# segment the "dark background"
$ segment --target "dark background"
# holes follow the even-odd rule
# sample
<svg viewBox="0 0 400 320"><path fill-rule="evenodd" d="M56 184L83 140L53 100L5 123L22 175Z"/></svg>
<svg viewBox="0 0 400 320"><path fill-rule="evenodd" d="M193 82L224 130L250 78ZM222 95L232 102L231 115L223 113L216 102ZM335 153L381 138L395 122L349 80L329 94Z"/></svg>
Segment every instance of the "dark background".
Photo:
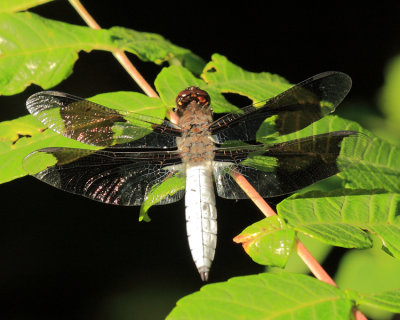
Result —
<svg viewBox="0 0 400 320"><path fill-rule="evenodd" d="M3 206L0 227L0 319L159 319L165 317L179 298L199 289L202 285L190 255L186 238L183 202L150 209L151 223L138 223L139 208L115 207L101 204L56 190L30 177L26 177L0 186ZM400 32L399 5L388 2L384 5L363 3L361 7L356 6L330 5L322 1L320 5L292 5L282 1L282 5L252 0L226 6L221 3L191 2L180 3L164 1L162 5L148 1L137 6L128 1L105 2L86 0L83 4L103 28L119 25L141 31L159 33L174 43L190 49L208 61L213 53L219 53L246 70L257 72L266 71L280 74L295 83L322 71L337 70L348 73L353 79L353 88L347 101L362 101L366 107L375 108L377 92L383 82L384 69L389 59L400 52ZM210 282L223 281L233 276L261 272L262 268L254 263L232 239L245 227L263 217L250 201L231 201L217 199L219 230L218 246L210 278ZM54 89L85 97L104 92L124 90L140 91L109 52L82 53L74 68L74 74ZM24 92L12 97L0 97L0 121L9 120L27 114L24 103L31 93L39 91L39 87L31 86ZM66 1L56 1L31 10L46 17L83 25L80 18ZM152 84L161 67L149 63L144 63L130 56L142 75ZM333 274L335 265L327 264L327 269Z"/></svg>

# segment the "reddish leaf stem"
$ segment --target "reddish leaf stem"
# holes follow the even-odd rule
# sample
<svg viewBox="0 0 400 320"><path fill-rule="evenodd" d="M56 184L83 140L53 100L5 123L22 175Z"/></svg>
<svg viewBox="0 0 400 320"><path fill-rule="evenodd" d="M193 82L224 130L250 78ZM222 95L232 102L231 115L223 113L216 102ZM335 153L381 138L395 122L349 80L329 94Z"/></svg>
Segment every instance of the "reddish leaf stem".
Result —
<svg viewBox="0 0 400 320"><path fill-rule="evenodd" d="M333 279L329 275L318 262L311 254L305 246L298 240L296 240L296 251L299 256L307 266L311 272L316 278L333 286L337 286ZM235 180L238 184L261 211L264 215L269 217L277 214L267 203L247 180L244 176L236 172L232 173L232 175ZM356 320L368 320L358 309L353 312Z"/></svg>
<svg viewBox="0 0 400 320"><path fill-rule="evenodd" d="M333 286L337 286L335 282L316 260L304 245L302 242L297 239L296 242L296 247L297 253L300 257L317 279L332 285Z"/></svg>
<svg viewBox="0 0 400 320"><path fill-rule="evenodd" d="M298 254L316 278L320 280L330 284L336 286L335 282L333 280L326 272L322 267L314 258L311 254L301 242L297 240L296 243L296 249ZM245 177L238 173L232 173L233 177L238 184L245 192L249 197L257 206L265 216L269 217L277 214L274 211L247 180Z"/></svg>
<svg viewBox="0 0 400 320"><path fill-rule="evenodd" d="M158 98L158 95L142 76L129 60L125 53L121 49L117 49L112 52L114 56L128 73L140 87L149 97L154 97ZM80 2L79 0L69 0L70 3L74 8L89 27L97 30L101 29L100 25L97 23Z"/></svg>

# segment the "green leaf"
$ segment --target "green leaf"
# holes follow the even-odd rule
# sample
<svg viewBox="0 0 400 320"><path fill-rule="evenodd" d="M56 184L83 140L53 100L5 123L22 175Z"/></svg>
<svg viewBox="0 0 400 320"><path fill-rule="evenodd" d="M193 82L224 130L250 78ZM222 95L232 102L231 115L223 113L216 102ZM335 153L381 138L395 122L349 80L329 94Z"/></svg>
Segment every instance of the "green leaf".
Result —
<svg viewBox="0 0 400 320"><path fill-rule="evenodd" d="M0 14L0 36L2 40L0 44L0 70L1 74L0 83L0 94L11 95L23 91L25 87L32 83L38 84L46 89L53 87L71 74L74 63L77 59L79 50L89 51L95 48L107 50L112 48L113 42L107 31L103 30L93 30L86 27L76 26L65 23L43 18L30 12L20 12L22 13L10 14L4 13Z"/></svg>
<svg viewBox="0 0 400 320"><path fill-rule="evenodd" d="M53 146L65 146L87 148L87 146L74 140L69 139L57 134L54 132L45 128L39 121L30 116L25 116L14 120L0 123L0 182L3 183L26 175L27 173L22 167L22 161L28 154L38 149Z"/></svg>
<svg viewBox="0 0 400 320"><path fill-rule="evenodd" d="M388 311L395 313L400 313L400 289L394 289L383 292L377 293L366 295L368 294L360 294L360 298L356 300L361 305L371 306Z"/></svg>
<svg viewBox="0 0 400 320"><path fill-rule="evenodd" d="M187 49L175 45L160 35L154 33L140 32L134 30L121 27L114 27L109 30L117 45L121 48L136 55L143 61L151 61L160 64L168 60L171 64L177 63L197 74L200 74L205 64L204 60Z"/></svg>
<svg viewBox="0 0 400 320"><path fill-rule="evenodd" d="M174 65L166 68L163 68L156 78L154 83L162 101L171 109L176 106L175 100L179 92L183 90L189 86L198 86L204 88L204 83L199 79L194 76L190 71L183 67Z"/></svg>
<svg viewBox="0 0 400 320"><path fill-rule="evenodd" d="M389 192L400 192L400 148L386 142L377 138L372 138L364 148L359 148L358 152L354 152L354 157L351 161L355 162L353 166L347 170L338 175L347 182L346 187L357 189L383 189ZM347 149L352 153L352 147L350 144Z"/></svg>
<svg viewBox="0 0 400 320"><path fill-rule="evenodd" d="M10 121L0 123L0 182L6 182L26 175L27 174L22 167L22 160L30 153L41 148L50 147L64 147L94 149L94 148L74 140L66 138L52 131L47 129L37 120L33 116L29 115ZM125 110L137 111L158 118L164 118L165 112L165 107L161 100L148 97L139 93L129 92L118 92L98 95L89 99L90 100L102 104L111 108L115 108Z"/></svg>
<svg viewBox="0 0 400 320"><path fill-rule="evenodd" d="M214 112L218 113L235 111L231 104L227 102L221 93L236 93L247 97L255 102L262 101L271 98L288 89L292 86L287 80L280 76L266 72L256 73L247 71L232 63L225 57L215 53L212 57L212 61L207 64L201 76L203 80L207 83L207 90L210 95Z"/></svg>
<svg viewBox="0 0 400 320"><path fill-rule="evenodd" d="M174 45L160 36L148 33L142 33L132 30L121 28L113 28L109 30L96 30L86 27L74 25L44 18L29 12L21 12L16 14L0 13L0 60L0 94L11 95L23 91L25 87L33 83L41 86L45 89L53 87L69 76L72 72L73 66L78 57L78 52L83 50L88 52L95 49L110 51L121 49L137 54L140 58L158 63L172 60L176 63L180 59L183 64L190 60L194 66L197 62L197 70L204 64L200 58L194 55L188 50Z"/></svg>
<svg viewBox="0 0 400 320"><path fill-rule="evenodd" d="M8 13L26 10L32 7L33 7L49 2L54 1L52 0L3 0L1 1L0 2L0 12L8 12Z"/></svg>
<svg viewBox="0 0 400 320"><path fill-rule="evenodd" d="M215 113L223 113L236 111L239 109L227 101L222 93L235 93L243 95L254 101L264 100L272 97L288 89L291 85L280 76L264 72L262 73L254 73L246 71L228 61L227 58L217 54L212 55L212 61L207 64L201 76L203 80L197 78L185 68L178 66L171 66L162 70L155 80L155 85L161 97L165 103L171 106L175 106L175 100L178 93L182 90L189 86L197 86L208 92L211 98L211 105Z"/></svg>
<svg viewBox="0 0 400 320"><path fill-rule="evenodd" d="M123 111L129 111L149 116L160 119L164 119L166 111L165 105L160 99L156 98L152 98L138 92L122 91L117 92L113 92L100 94L87 99L89 100L107 107Z"/></svg>
<svg viewBox="0 0 400 320"><path fill-rule="evenodd" d="M284 319L322 319L326 320L331 319L339 320L344 319L348 320L351 316L353 303L347 298L346 294L339 289L308 276L285 273L281 274L263 274L233 278L225 282L203 286L200 291L190 295L178 301L177 305L168 316L167 320L190 319L254 319L273 319L277 320Z"/></svg>
<svg viewBox="0 0 400 320"><path fill-rule="evenodd" d="M377 235L381 239L385 249L396 258L400 259L400 194L367 194L363 191L351 191L347 190L327 193L313 192L302 194L286 199L277 206L278 214L297 230L331 245L340 246L348 248L368 248L372 246L372 241L368 234L362 230L367 230Z"/></svg>
<svg viewBox="0 0 400 320"><path fill-rule="evenodd" d="M174 174L161 183L162 184L157 185L150 190L146 196L146 199L141 206L140 211L139 221L151 221L147 213L151 206L155 205L162 201L165 197L170 196L176 194L178 191L186 189L185 188L186 181L184 176L178 174Z"/></svg>
<svg viewBox="0 0 400 320"><path fill-rule="evenodd" d="M265 219L264 219L248 227L233 239L237 243L242 243L243 247L248 255L257 263L265 265L283 267L285 266L292 249L294 243L295 235L294 229L288 228L282 219L276 215Z"/></svg>

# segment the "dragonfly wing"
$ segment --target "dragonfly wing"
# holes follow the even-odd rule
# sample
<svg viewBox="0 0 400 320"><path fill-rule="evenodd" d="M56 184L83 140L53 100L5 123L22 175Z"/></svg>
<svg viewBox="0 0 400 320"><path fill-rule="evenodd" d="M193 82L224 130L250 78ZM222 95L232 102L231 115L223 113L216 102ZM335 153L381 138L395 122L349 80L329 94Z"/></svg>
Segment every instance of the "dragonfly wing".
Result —
<svg viewBox="0 0 400 320"><path fill-rule="evenodd" d="M69 148L44 148L30 154L23 160L24 169L37 178L49 184L62 190L87 197L105 203L128 206L140 205L145 201L150 190L164 182L169 178L175 175L181 174L181 161L178 153L166 151L152 152L136 152L116 151L112 149L106 149L97 151L93 150ZM184 195L184 189L164 197L160 204L170 203L180 200Z"/></svg>
<svg viewBox="0 0 400 320"><path fill-rule="evenodd" d="M261 196L267 198L291 193L331 176L351 165L351 162L338 164L338 160L343 146L342 142L350 143L365 139L362 135L352 131L338 131L281 143L270 146L260 145L249 145L248 149L235 147L218 149L214 161L214 174L217 192L220 197L231 199L244 199L248 197L244 191L234 182L233 173L239 174L245 177Z"/></svg>
<svg viewBox="0 0 400 320"><path fill-rule="evenodd" d="M263 123L263 136L275 133L282 135L291 133L299 130L320 119L326 115L334 111L337 105L345 98L351 87L351 78L346 74L339 72L326 72L314 76L296 85L277 96L268 100L260 107L253 105L243 108L237 113L230 113L213 122L210 126L211 131L218 143L233 140L252 141L256 141L256 134Z"/></svg>
<svg viewBox="0 0 400 320"><path fill-rule="evenodd" d="M26 101L28 111L49 128L58 133L86 144L104 147L127 143L133 143L128 147L155 148L171 148L176 147L175 137L180 136L181 130L175 125L168 121L137 113L126 111L112 109L90 101L64 93L53 91L43 91L33 95Z"/></svg>

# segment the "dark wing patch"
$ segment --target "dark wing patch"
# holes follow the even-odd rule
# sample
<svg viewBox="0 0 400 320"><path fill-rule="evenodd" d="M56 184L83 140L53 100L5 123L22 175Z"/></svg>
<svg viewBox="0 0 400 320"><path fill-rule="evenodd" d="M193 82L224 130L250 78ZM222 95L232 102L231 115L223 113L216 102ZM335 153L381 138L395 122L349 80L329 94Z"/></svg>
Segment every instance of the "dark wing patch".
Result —
<svg viewBox="0 0 400 320"><path fill-rule="evenodd" d="M334 111L337 105L345 98L351 87L351 78L344 73L336 72L325 72L312 77L298 84L277 96L266 101L264 105L260 107L256 107L252 105L241 109L240 113L230 113L213 122L210 126L211 131L218 143L223 143L231 140L256 141L256 134L262 124L262 136L266 136L277 132L280 135L288 134L299 130L320 119L326 115Z"/></svg>
<svg viewBox="0 0 400 320"><path fill-rule="evenodd" d="M167 120L157 119L153 117L137 113L112 109L84 99L60 92L50 91L44 91L32 95L27 101L27 107L30 113L52 130L67 137L83 143L96 146L105 147L131 142L130 147L153 148L172 148L176 147L176 143L175 138L181 135L181 129Z"/></svg>
<svg viewBox="0 0 400 320"><path fill-rule="evenodd" d="M104 149L99 151L73 148L44 148L30 154L24 159L23 166L28 172L40 180L60 189L68 192L84 196L97 201L117 205L132 206L142 204L151 188L160 184L173 175L181 173L181 162L179 154L173 151L145 152L134 152L118 151ZM183 197L184 189L164 198L159 205L177 201Z"/></svg>
<svg viewBox="0 0 400 320"><path fill-rule="evenodd" d="M244 199L248 197L245 193L235 182L230 172L234 171L244 176L262 197L273 197L294 192L333 175L351 164L344 165L339 168L337 161L341 151L343 140L352 139L364 139L359 133L351 131L338 131L281 143L270 146L261 145L249 146L248 149L235 147L218 149L215 156L214 173L218 195L224 198L235 199Z"/></svg>

